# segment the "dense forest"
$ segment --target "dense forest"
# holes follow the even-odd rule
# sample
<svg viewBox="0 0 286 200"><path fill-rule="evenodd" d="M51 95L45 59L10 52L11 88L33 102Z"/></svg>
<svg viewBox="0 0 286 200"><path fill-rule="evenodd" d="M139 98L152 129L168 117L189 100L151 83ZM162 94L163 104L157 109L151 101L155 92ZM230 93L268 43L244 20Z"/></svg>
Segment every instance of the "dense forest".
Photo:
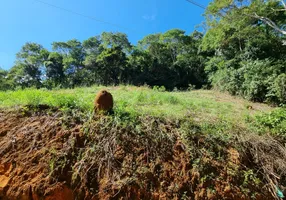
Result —
<svg viewBox="0 0 286 200"><path fill-rule="evenodd" d="M40 44L29 42L25 44L17 54L17 59L14 66L9 70L0 70L0 90L13 90L31 87L42 88L71 88L79 86L90 86L95 84L108 85L128 84L137 85L164 86L167 90L195 88L213 88L228 92L234 95L239 95L253 101L266 102L278 104L286 104L286 47L285 43L286 37L286 8L284 1L270 0L266 1L256 0L249 1L245 0L214 0L205 11L205 33L195 31L188 35L183 30L173 29L166 32L147 35L134 46L130 43L126 34L118 32L104 32L100 35L92 37L82 41L76 39L52 43L52 51L48 51Z"/></svg>

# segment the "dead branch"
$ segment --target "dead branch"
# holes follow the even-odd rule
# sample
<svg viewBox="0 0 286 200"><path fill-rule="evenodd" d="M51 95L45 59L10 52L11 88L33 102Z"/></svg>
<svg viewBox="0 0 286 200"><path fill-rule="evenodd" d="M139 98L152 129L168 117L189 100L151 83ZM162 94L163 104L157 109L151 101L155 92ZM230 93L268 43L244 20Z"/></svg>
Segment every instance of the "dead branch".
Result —
<svg viewBox="0 0 286 200"><path fill-rule="evenodd" d="M246 15L260 20L274 29L284 35L286 35L286 30L284 30L277 26L275 22L274 22L270 19L266 17L260 16L256 13L253 14L255 15L250 15L248 14Z"/></svg>

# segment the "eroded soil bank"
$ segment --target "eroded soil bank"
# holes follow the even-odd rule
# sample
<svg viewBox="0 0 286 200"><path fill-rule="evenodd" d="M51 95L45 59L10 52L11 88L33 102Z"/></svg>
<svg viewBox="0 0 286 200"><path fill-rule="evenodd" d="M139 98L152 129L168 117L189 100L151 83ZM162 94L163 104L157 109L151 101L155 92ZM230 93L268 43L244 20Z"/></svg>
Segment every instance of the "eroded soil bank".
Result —
<svg viewBox="0 0 286 200"><path fill-rule="evenodd" d="M73 114L66 114L60 111L45 107L32 111L26 108L9 111L0 110L0 199L7 200L35 200L42 199L49 200L56 199L61 200L84 199L275 199L263 177L255 173L256 164L252 163L252 158L241 152L233 145L218 141L210 141L204 134L200 133L199 127L192 126L186 129L197 133L189 137L181 137L182 128L180 122L174 122L157 119L151 117L142 118L140 123L136 122L126 123L116 116L100 117L95 117Z"/></svg>

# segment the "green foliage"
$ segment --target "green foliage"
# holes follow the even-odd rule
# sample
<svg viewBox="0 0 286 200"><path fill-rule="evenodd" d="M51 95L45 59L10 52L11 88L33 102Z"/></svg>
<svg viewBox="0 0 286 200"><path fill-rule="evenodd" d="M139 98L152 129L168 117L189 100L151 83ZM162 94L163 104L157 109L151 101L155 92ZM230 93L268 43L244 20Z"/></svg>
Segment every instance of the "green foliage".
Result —
<svg viewBox="0 0 286 200"><path fill-rule="evenodd" d="M83 63L85 56L85 52L80 41L79 41L75 39L65 42L55 42L52 44L53 48L53 50L59 53L63 57L63 61L62 62L64 70L66 77L66 81L69 87L74 87L77 85L81 85L83 77L84 77L82 72L83 68ZM63 76L59 74L58 76Z"/></svg>
<svg viewBox="0 0 286 200"><path fill-rule="evenodd" d="M279 102L283 104L286 104L286 74L284 73L281 74L275 78L275 79L272 83L270 87L270 94L269 92L268 96L271 100ZM275 100L272 99L275 98Z"/></svg>
<svg viewBox="0 0 286 200"><path fill-rule="evenodd" d="M99 64L100 68L98 71L100 78L100 82L104 85L109 85L113 84L118 85L120 82L123 83L123 78L126 64L126 56L125 54L119 46L117 46L107 49L106 49L97 57L97 61L95 61Z"/></svg>
<svg viewBox="0 0 286 200"><path fill-rule="evenodd" d="M160 86L154 86L153 89L155 91L161 92L165 92L166 90L167 89L163 86L159 87Z"/></svg>
<svg viewBox="0 0 286 200"><path fill-rule="evenodd" d="M215 1L210 4L206 12L207 22L209 29L203 39L201 46L203 50L212 51L216 52L208 60L205 69L208 75L209 80L212 86L220 90L229 92L234 95L240 95L252 101L267 102L279 104L284 102L284 77L285 71L286 47L282 45L285 38L282 34L277 33L277 30L270 27L263 20L259 20L258 15L272 20L279 28L283 28L283 22L285 25L285 12L277 11L283 7L276 1Z"/></svg>
<svg viewBox="0 0 286 200"><path fill-rule="evenodd" d="M41 84L41 69L43 66L43 61L48 58L47 57L49 53L40 44L34 43L26 43L21 49L19 53L17 55L17 61L16 68L21 68L21 72L20 74L24 76L19 80L22 85L22 87L35 87L39 88ZM18 79L19 74L15 74L17 75L14 78Z"/></svg>
<svg viewBox="0 0 286 200"><path fill-rule="evenodd" d="M205 61L204 57L199 52L199 46L201 42L202 34L195 32L189 36L185 35L185 31L174 29L162 34L156 34L148 35L138 42L138 46L139 48L132 52L129 64L137 67L136 72L142 73L142 76L136 77L133 83L138 84L138 82L142 84L145 83L151 86L163 86L167 89L170 90L176 87L182 89L187 89L189 84L195 85L198 89L199 88L206 83L206 78L203 65Z"/></svg>
<svg viewBox="0 0 286 200"><path fill-rule="evenodd" d="M210 59L207 64L206 69L209 75L209 80L214 88L215 88L222 91L228 91L230 94L235 95L239 95L241 90L241 88L243 81L243 71L240 69L236 69L236 64L237 66L236 60L224 61L223 59L214 57L215 58Z"/></svg>
<svg viewBox="0 0 286 200"><path fill-rule="evenodd" d="M274 135L282 136L285 140L286 138L286 109L284 108L280 108L269 113L257 116L256 118L258 125L259 126L263 125L262 126L269 129Z"/></svg>
<svg viewBox="0 0 286 200"><path fill-rule="evenodd" d="M63 57L59 53L53 52L49 54L48 60L44 62L46 69L46 76L48 85L52 88L64 83L65 76L64 73Z"/></svg>
<svg viewBox="0 0 286 200"><path fill-rule="evenodd" d="M10 89L11 87L11 86L8 80L8 71L4 70L3 71L0 67L0 92L1 90L5 91Z"/></svg>
<svg viewBox="0 0 286 200"><path fill-rule="evenodd" d="M64 42L53 42L52 47L53 51L49 52L40 45L35 43L28 43L23 46L17 57L18 59L16 65L8 73L9 80L11 84L7 85L8 89L35 87L39 88L44 87L50 89L58 87L63 88L73 88L77 86L90 86L95 84L112 85L125 84L157 86L164 86L167 90L171 90L175 87L181 89L188 89L190 84L197 88L199 88L206 83L206 75L204 71L204 63L206 60L203 54L199 53L199 46L202 40L203 35L196 31L190 35L186 35L184 30L174 29L161 34L148 35L138 42L138 46L132 46L129 41L126 34L118 32L114 33L110 32L104 32L100 35L91 37L81 42L75 39Z"/></svg>
<svg viewBox="0 0 286 200"><path fill-rule="evenodd" d="M125 51L126 52L127 52L131 49L131 45L130 42L129 42L126 34L118 32L117 33L107 32L103 32L101 35L102 45L106 48L108 48L113 47L111 48L119 47Z"/></svg>
<svg viewBox="0 0 286 200"><path fill-rule="evenodd" d="M250 100L256 101L260 101L260 102L265 100L268 93L269 89L268 89L272 81L272 77L275 76L275 72L278 70L271 66L273 64L268 60L257 61L259 60L255 61L251 61L247 62L246 63L243 67L244 76L244 80L242 86L242 91L244 94L244 96Z"/></svg>

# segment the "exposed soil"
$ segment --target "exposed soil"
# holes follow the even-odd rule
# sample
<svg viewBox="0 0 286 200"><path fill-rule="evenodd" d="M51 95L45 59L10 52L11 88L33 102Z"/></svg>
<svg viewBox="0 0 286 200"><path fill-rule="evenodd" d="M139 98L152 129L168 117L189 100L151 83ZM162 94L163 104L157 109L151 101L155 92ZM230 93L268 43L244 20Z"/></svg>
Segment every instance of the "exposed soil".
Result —
<svg viewBox="0 0 286 200"><path fill-rule="evenodd" d="M0 110L0 199L7 200L35 200L42 199L46 200L93 199L208 199L275 199L267 189L264 182L256 183L249 179L246 184L243 174L249 164L249 159L245 159L238 150L230 146L222 147L221 151L225 155L219 160L212 155L199 150L208 148L208 144L204 137L194 139L194 149L201 153L194 154L187 150L186 146L177 131L180 127L174 122L167 122L151 119L145 119L150 124L142 125L140 131L136 132L125 127L121 127L110 122L108 117L99 117L92 120L87 124L74 118L67 118L62 112L41 106L39 111L28 111L24 109L9 111ZM160 132L160 137L153 136Z"/></svg>

